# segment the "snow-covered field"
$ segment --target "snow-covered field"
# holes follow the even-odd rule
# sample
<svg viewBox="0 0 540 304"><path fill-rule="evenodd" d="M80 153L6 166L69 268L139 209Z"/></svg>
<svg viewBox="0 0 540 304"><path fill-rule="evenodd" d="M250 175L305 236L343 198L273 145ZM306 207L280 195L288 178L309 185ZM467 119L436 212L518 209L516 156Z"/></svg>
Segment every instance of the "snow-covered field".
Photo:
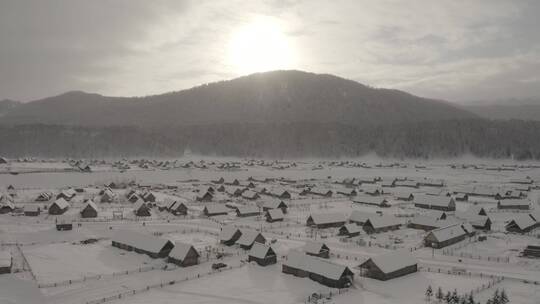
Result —
<svg viewBox="0 0 540 304"><path fill-rule="evenodd" d="M465 293L481 288L474 296L483 304L496 289L505 289L514 304L538 304L540 273L540 259L522 257L521 253L527 245L539 245L540 227L524 234L507 233L505 225L516 216L539 212L540 168L519 163L476 162L460 163L445 161L427 163L385 162L342 161L332 162L318 160L262 163L235 159L204 159L204 162L183 160L164 165L155 160L143 169L131 162L129 169L118 169L107 162L94 165L91 173L78 172L66 162L15 163L0 166L0 173L16 170L19 174L0 174L0 196L11 195L16 211L0 215L0 249L11 252L13 259L13 274L0 274L0 303L50 303L155 303L305 303L313 293L334 293L328 303L426 303L424 294L427 287ZM530 202L529 211L502 211L497 209L497 201L494 197L470 196L469 201L456 201L456 210L467 213L471 206L484 207L492 223L492 229L452 246L452 251L422 247L426 231L405 227L414 215L432 216L432 212L414 206L413 202L397 200L397 194L455 193L466 187L481 187L508 191L529 186L533 189L521 190ZM332 262L349 266L355 275L354 286L344 290L331 289L307 278L300 278L281 273L283 258L293 250L300 250L309 241L324 242L330 249ZM157 259L111 246L111 238L118 230L128 230L192 245L201 255L200 265L179 269L162 258ZM313 229L306 226L306 219L313 214L336 213L348 218L353 211L395 216L402 225L398 230L367 235L362 229L359 236L348 238L338 234L339 228ZM230 247L220 244L218 235L225 224L260 231L277 254L278 264L265 267L246 263L248 252L237 245ZM389 179L402 178L412 181L441 180L445 186L385 187L382 195L391 207L381 207L357 203L342 193L362 186L347 187L341 184L344 178L367 179L379 177L378 186ZM357 266L369 258L397 251L404 250L416 258L421 271L388 281L381 281L362 277ZM263 204L279 199L262 193L254 201L231 193L240 188L258 191L263 188L273 191L287 190L293 198L282 200L290 207L282 222L268 223L263 216L237 217L234 207L252 207L259 211ZM57 231L54 223L65 216L50 215L45 208L55 201L57 194L69 188L77 189L66 213L73 221L73 231ZM135 216L134 207L126 195L132 188L139 195L151 192L156 200L149 203L150 217ZM208 218L202 214L204 207L227 204L229 214ZM80 214L88 199L95 201L99 209L97 218L83 219ZM177 216L163 209L174 200L186 203L187 215ZM102 192L110 182L130 185L111 189L112 202L101 202ZM207 186L215 189L212 202L200 202L195 199ZM35 217L23 216L22 209L29 205L41 206L41 214ZM333 191L331 198L311 193L301 196L302 190L309 189ZM233 268L214 272L211 266L220 260ZM36 202L36 197L44 192L53 194L49 201ZM216 190L221 184L213 183L221 177L225 179L225 192ZM511 181L527 178L534 182L525 186ZM26 298L12 286L27 290ZM80 244L87 239L97 239L96 243ZM491 287L492 281L500 277L505 279ZM455 270L474 274L456 276ZM234 164L233 169L223 169L225 163ZM478 241L478 235L485 235L487 240ZM454 220L454 212L446 212L449 218ZM246 186L251 180L256 188ZM235 178L241 185L232 185Z"/></svg>

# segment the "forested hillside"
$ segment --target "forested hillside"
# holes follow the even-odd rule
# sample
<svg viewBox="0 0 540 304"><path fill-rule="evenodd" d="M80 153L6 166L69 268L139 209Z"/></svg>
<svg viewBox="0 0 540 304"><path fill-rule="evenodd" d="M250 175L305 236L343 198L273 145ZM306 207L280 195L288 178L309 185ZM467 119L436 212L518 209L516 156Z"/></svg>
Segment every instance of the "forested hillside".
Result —
<svg viewBox="0 0 540 304"><path fill-rule="evenodd" d="M540 122L508 121L490 121L478 119L432 122L424 122L366 127L358 127L339 124L292 123L280 124L224 124L200 126L190 126L145 130L135 127L82 127L39 125L0 126L0 155L9 157L32 156L55 157L74 157L173 156L181 156L186 149L196 153L211 155L282 158L293 157L352 157L374 152L381 156L422 158L443 157L452 157L468 154L482 157L526 159L540 159Z"/></svg>

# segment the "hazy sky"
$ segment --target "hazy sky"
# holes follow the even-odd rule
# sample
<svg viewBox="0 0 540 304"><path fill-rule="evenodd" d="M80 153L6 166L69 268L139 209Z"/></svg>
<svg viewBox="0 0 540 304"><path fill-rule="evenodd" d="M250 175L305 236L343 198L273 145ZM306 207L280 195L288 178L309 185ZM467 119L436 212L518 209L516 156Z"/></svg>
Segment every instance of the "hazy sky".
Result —
<svg viewBox="0 0 540 304"><path fill-rule="evenodd" d="M402 89L418 95L451 100L466 100L514 97L540 97L540 1L488 1L387 1L383 0L363 1L356 0L344 1L253 1L217 0L207 1L87 0L0 0L0 97L26 101L74 90L121 96L146 95L184 89L198 84L236 77L248 73L273 69L295 69L334 74L374 86Z"/></svg>

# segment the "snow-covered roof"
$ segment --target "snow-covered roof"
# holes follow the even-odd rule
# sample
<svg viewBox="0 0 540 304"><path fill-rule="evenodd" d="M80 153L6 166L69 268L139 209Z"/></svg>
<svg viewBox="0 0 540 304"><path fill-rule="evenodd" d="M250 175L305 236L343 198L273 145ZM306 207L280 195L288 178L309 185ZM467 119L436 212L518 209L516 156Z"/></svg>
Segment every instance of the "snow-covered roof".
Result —
<svg viewBox="0 0 540 304"><path fill-rule="evenodd" d="M291 251L288 256L286 261L283 262L284 265L294 268L303 270L312 273L317 274L322 276L333 280L337 280L341 278L342 274L348 269L348 267L340 264L336 264L316 257L303 254L297 251Z"/></svg>
<svg viewBox="0 0 540 304"><path fill-rule="evenodd" d="M342 227L345 227L349 233L357 233L361 232L361 226L359 226L355 224L346 224Z"/></svg>
<svg viewBox="0 0 540 304"><path fill-rule="evenodd" d="M200 255L199 254L192 245L185 243L179 242L175 242L174 247L169 254L169 256L175 259L180 260L184 260L188 254L191 249L193 248L198 257Z"/></svg>
<svg viewBox="0 0 540 304"><path fill-rule="evenodd" d="M522 230L532 226L536 224L536 221L528 214L516 214L511 221L512 222L513 222Z"/></svg>
<svg viewBox="0 0 540 304"><path fill-rule="evenodd" d="M312 254L319 254L325 245L324 243L318 242L309 241L304 245L303 250L304 252Z"/></svg>
<svg viewBox="0 0 540 304"><path fill-rule="evenodd" d="M257 198L259 195L259 194L251 190L245 190L247 191L243 191L242 196L243 197L251 199Z"/></svg>
<svg viewBox="0 0 540 304"><path fill-rule="evenodd" d="M368 218L372 217L377 216L375 213L371 213L357 210L353 210L351 214L349 219L350 221L364 223Z"/></svg>
<svg viewBox="0 0 540 304"><path fill-rule="evenodd" d="M64 199L63 198L59 198L54 202L50 205L57 205L60 209L64 209L69 207L69 203Z"/></svg>
<svg viewBox="0 0 540 304"><path fill-rule="evenodd" d="M92 200L88 200L84 206L83 206L82 210L83 210L89 207L90 208L94 209L94 210L98 211L98 207Z"/></svg>
<svg viewBox="0 0 540 304"><path fill-rule="evenodd" d="M221 231L219 235L219 240L223 241L227 241L230 240L239 229L233 226L234 225L230 225L228 226L224 226Z"/></svg>
<svg viewBox="0 0 540 304"><path fill-rule="evenodd" d="M409 254L405 252L397 251L399 252L393 252L388 254L378 255L371 258L367 261L371 260L382 272L386 274L391 273L409 266L416 265L418 261L414 257ZM366 263L366 260L360 267Z"/></svg>
<svg viewBox="0 0 540 304"><path fill-rule="evenodd" d="M219 204L216 204L212 205L207 205L205 208L209 214L226 213L230 212L229 211L229 209L224 205Z"/></svg>
<svg viewBox="0 0 540 304"><path fill-rule="evenodd" d="M310 215L310 216L313 220L315 224L319 225L320 224L325 224L342 222L346 222L347 218L345 214L341 213L315 213Z"/></svg>
<svg viewBox="0 0 540 304"><path fill-rule="evenodd" d="M375 216L371 217L368 219L371 224L375 229L380 228L392 226L401 225L402 224L400 220L396 217L391 215L384 215L382 216Z"/></svg>
<svg viewBox="0 0 540 304"><path fill-rule="evenodd" d="M167 243L170 242L169 240L154 236L144 234L133 231L125 230L119 230L113 235L112 240L116 242L128 245L132 247L144 250L148 252L156 253L160 252Z"/></svg>
<svg viewBox="0 0 540 304"><path fill-rule="evenodd" d="M481 226L485 225L489 218L488 216L479 215L478 213L468 211L466 212L455 211L455 217L459 219L464 220L472 224L477 225L481 225Z"/></svg>
<svg viewBox="0 0 540 304"><path fill-rule="evenodd" d="M259 213L260 211L258 207L254 206L242 206L237 208L238 212L238 213L243 214L250 214Z"/></svg>
<svg viewBox="0 0 540 304"><path fill-rule="evenodd" d="M252 247L249 253L249 257L250 256L261 259L265 258L268 252L270 249L275 256L275 253L271 247L257 242L255 242Z"/></svg>
<svg viewBox="0 0 540 304"><path fill-rule="evenodd" d="M274 209L282 207L287 207L287 206L283 201L275 200L264 201L263 207L266 208Z"/></svg>
<svg viewBox="0 0 540 304"><path fill-rule="evenodd" d="M456 237L462 236L467 234L465 230L463 229L461 224L457 223L449 226L440 228L430 231L429 235L430 234L432 235L440 242L441 242L452 239Z"/></svg>
<svg viewBox="0 0 540 304"><path fill-rule="evenodd" d="M284 214L282 210L280 209L270 209L269 211L268 209L268 214L270 217L270 218L275 220L282 219L284 218Z"/></svg>
<svg viewBox="0 0 540 304"><path fill-rule="evenodd" d="M383 189L380 185L372 184L362 184L359 188L359 190L365 193L374 193L376 192L383 193Z"/></svg>
<svg viewBox="0 0 540 304"><path fill-rule="evenodd" d="M411 224L413 224L431 227L441 227L441 224L440 224L438 219L430 216L420 215L415 215L410 221Z"/></svg>
<svg viewBox="0 0 540 304"><path fill-rule="evenodd" d="M414 198L414 202L418 204L436 206L444 207L448 207L454 204L454 202L453 198L448 196L429 195L423 194L419 194L421 195L416 195Z"/></svg>
<svg viewBox="0 0 540 304"><path fill-rule="evenodd" d="M240 237L236 243L243 246L248 246L252 245L255 241L255 239L261 234L257 231L248 229L241 229L241 233L242 233Z"/></svg>
<svg viewBox="0 0 540 304"><path fill-rule="evenodd" d="M511 199L506 199L504 200L500 200L499 203L502 206L528 206L530 205L530 201L529 200Z"/></svg>
<svg viewBox="0 0 540 304"><path fill-rule="evenodd" d="M381 204L387 203L387 201L384 197L380 196L360 195L353 199L354 202L367 204L376 205L383 205Z"/></svg>

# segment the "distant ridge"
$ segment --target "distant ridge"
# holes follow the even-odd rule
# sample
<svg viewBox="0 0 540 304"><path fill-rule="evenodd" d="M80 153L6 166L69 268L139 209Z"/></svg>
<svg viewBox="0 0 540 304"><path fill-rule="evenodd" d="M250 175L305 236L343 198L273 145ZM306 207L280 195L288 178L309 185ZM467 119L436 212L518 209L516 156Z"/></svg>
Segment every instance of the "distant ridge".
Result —
<svg viewBox="0 0 540 304"><path fill-rule="evenodd" d="M46 124L80 126L127 126L150 127L199 125L211 125L227 123L337 123L355 126L475 118L476 115L445 102L418 97L402 91L372 88L353 81L326 74L316 74L299 71L275 71L263 73L259 73L230 80L203 85L186 90L144 97L109 97L76 91L19 105L5 112L0 119L0 123L9 124Z"/></svg>

